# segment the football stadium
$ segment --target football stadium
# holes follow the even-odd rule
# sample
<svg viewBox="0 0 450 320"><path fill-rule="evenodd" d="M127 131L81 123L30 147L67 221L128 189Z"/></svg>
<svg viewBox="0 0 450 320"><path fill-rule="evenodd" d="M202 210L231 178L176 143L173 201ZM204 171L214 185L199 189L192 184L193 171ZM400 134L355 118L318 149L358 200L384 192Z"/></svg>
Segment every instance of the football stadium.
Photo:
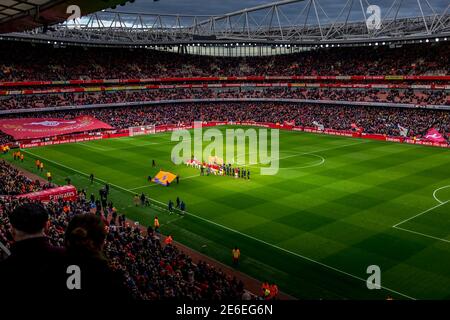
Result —
<svg viewBox="0 0 450 320"><path fill-rule="evenodd" d="M447 300L450 296L450 7L445 0L329 1L325 0L253 1L232 1L215 6L213 2L187 1L0 1L0 288L11 298L50 297L59 298L192 301L267 302L290 300Z"/></svg>

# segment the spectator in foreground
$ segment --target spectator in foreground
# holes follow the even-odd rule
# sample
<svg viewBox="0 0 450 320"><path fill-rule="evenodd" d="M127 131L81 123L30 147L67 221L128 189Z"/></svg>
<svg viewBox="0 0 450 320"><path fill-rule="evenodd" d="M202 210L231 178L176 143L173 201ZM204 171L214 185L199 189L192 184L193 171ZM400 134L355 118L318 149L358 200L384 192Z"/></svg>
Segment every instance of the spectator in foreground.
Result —
<svg viewBox="0 0 450 320"><path fill-rule="evenodd" d="M63 261L64 253L63 249L51 246L45 234L48 224L49 215L46 208L42 205L37 203L27 203L19 206L12 212L9 218L12 228L12 234L15 241L11 249L11 255L4 261L0 263L0 287L3 293L5 293L4 298L13 300L16 299L40 299L57 298L64 288L65 284L65 271Z"/></svg>
<svg viewBox="0 0 450 320"><path fill-rule="evenodd" d="M68 293L76 298L85 299L99 299L104 300L108 299L119 300L131 300L130 296L124 285L123 277L109 268L107 260L104 255L103 251L106 234L106 229L104 223L99 217L92 214L76 215L69 223L65 235L65 243L67 254L68 264L79 266L81 273L81 288L72 290Z"/></svg>

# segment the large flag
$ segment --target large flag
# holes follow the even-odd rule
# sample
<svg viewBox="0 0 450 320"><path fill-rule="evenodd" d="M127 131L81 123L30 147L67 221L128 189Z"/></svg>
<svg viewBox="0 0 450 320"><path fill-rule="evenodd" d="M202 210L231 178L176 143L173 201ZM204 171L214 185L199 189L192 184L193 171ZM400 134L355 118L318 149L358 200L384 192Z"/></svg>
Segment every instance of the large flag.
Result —
<svg viewBox="0 0 450 320"><path fill-rule="evenodd" d="M83 116L72 119L42 118L24 118L0 119L0 130L17 140L42 138L73 133L90 131L100 129L113 129L110 125L96 119L90 116Z"/></svg>
<svg viewBox="0 0 450 320"><path fill-rule="evenodd" d="M292 121L284 121L283 125L284 124L286 126L295 126L295 120L290 120Z"/></svg>
<svg viewBox="0 0 450 320"><path fill-rule="evenodd" d="M434 142L441 143L446 142L446 140L435 128L431 128L427 133L424 138L429 141Z"/></svg>
<svg viewBox="0 0 450 320"><path fill-rule="evenodd" d="M166 186L172 182L176 177L176 175L172 173L163 171L161 171L154 177L153 182Z"/></svg>
<svg viewBox="0 0 450 320"><path fill-rule="evenodd" d="M316 121L313 121L313 125L316 126L317 129L323 131L324 129L324 125L323 125Z"/></svg>
<svg viewBox="0 0 450 320"><path fill-rule="evenodd" d="M401 126L401 125L398 124L398 128L401 136L406 137L408 136L409 129Z"/></svg>
<svg viewBox="0 0 450 320"><path fill-rule="evenodd" d="M351 128L353 131L360 132L360 133L364 131L364 128L362 127L357 127L359 126L355 123L352 123L351 126Z"/></svg>

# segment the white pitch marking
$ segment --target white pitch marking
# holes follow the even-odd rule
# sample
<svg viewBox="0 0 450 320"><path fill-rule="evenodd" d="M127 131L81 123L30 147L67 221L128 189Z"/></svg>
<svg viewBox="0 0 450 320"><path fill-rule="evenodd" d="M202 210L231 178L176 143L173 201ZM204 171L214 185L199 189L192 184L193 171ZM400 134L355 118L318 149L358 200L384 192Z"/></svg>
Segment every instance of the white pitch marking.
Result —
<svg viewBox="0 0 450 320"><path fill-rule="evenodd" d="M439 188L435 190L434 189L433 195L434 199L438 202L442 204L446 202L443 201L441 201L441 200L437 198L436 193L441 190L448 188L450 188L450 185L446 185L448 186L444 186ZM445 201L447 202L449 201Z"/></svg>
<svg viewBox="0 0 450 320"><path fill-rule="evenodd" d="M109 151L109 150L99 147L88 144L87 144L84 142L79 142L75 144L92 149L97 151L101 151L106 152L104 151Z"/></svg>
<svg viewBox="0 0 450 320"><path fill-rule="evenodd" d="M298 167L280 168L281 169L286 169L303 168L307 168L321 165L325 162L325 158L320 156L315 153L317 153L343 148L354 145L364 144L369 142L364 141L363 142L341 145L334 147L318 150L317 151L305 152L297 153L283 157L280 157L279 160L281 160L299 156L306 155L313 155L317 157L321 157L322 159L321 163L311 165L302 167ZM260 166L254 166L252 167L258 168L262 167ZM246 166L250 166L248 165L243 165Z"/></svg>
<svg viewBox="0 0 450 320"><path fill-rule="evenodd" d="M319 265L326 268L334 271L348 276L366 283L367 279L365 279L329 265L289 250L267 242L263 240L256 238L252 236L233 229L210 220L185 211L185 214L206 222L232 232L266 245L287 253L298 257L305 260ZM42 159L73 171L78 173L84 176L89 177L89 175L85 173L67 166L40 156L41 160ZM386 290L412 300L417 300L412 297L397 291L384 286L379 286ZM108 183L112 186L132 194L136 194L133 191L111 183ZM155 199L150 199L157 203L161 204L165 206L165 204ZM28 151L23 151L37 157L38 156ZM103 179L95 178L97 180L106 183Z"/></svg>
<svg viewBox="0 0 450 320"><path fill-rule="evenodd" d="M432 207L420 213L413 216L398 223L393 226L391 226L395 228L402 224L415 218L431 211L447 203L448 201L447 202L439 203L439 204Z"/></svg>
<svg viewBox="0 0 450 320"><path fill-rule="evenodd" d="M170 220L165 223L166 224L161 224L161 227L168 224L178 221L184 218L185 217L181 215L181 216L178 217Z"/></svg>
<svg viewBox="0 0 450 320"><path fill-rule="evenodd" d="M448 185L434 190L433 195L434 199L440 203L422 212L402 221L398 223L393 226L392 227L396 229L411 233L429 238L445 242L450 243L450 240L445 239L426 234L412 230L404 228L398 227L402 224L415 218L425 214L437 208L450 202L450 200L445 201L445 202L438 199L436 195L436 193L440 190L450 187L450 185Z"/></svg>
<svg viewBox="0 0 450 320"><path fill-rule="evenodd" d="M319 150L308 152L299 153L283 157L280 158L280 161L281 160L294 157L303 155L314 154L327 151L332 150L343 148L355 145L364 144L369 142L364 141L364 142L355 143L349 144L341 145L334 147L327 148Z"/></svg>
<svg viewBox="0 0 450 320"><path fill-rule="evenodd" d="M445 242L450 243L450 240L445 239L436 237L426 234L415 231L409 229L403 228L396 226L393 227L393 228L407 232L408 232L422 236L437 240L439 240Z"/></svg>

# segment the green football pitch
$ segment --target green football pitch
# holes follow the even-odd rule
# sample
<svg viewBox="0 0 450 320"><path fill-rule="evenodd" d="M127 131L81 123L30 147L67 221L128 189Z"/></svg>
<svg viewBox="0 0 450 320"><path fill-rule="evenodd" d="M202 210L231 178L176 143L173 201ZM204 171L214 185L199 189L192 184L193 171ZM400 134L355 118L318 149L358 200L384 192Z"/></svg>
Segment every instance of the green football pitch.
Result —
<svg viewBox="0 0 450 320"><path fill-rule="evenodd" d="M231 249L236 245L240 247L242 254L239 270L258 279L278 284L281 290L299 299L384 299L389 295L399 299L450 299L450 201L450 150L419 146L287 131L280 131L280 170L276 176L260 176L258 165L251 166L251 180L219 176L200 176L199 170L182 165L174 165L171 160L171 151L176 142L171 141L170 133L51 146L24 150L26 159L22 166L35 174L34 159L41 159L52 173L56 182L62 184L68 176L74 185L96 195L106 181L112 186L111 198L119 212L143 225L151 225L156 214L160 217L162 234L172 234L174 239L198 251L227 264L231 264ZM154 176L160 168L181 175L180 183L165 187L147 182L147 175ZM382 289L368 290L366 282L368 277L367 268L372 265L380 266ZM178 197L186 202L186 215L168 214L165 203ZM143 192L154 200L151 207L135 207L132 196ZM91 186L87 178L92 171L97 180ZM157 167L152 169L151 160L156 159ZM12 156L7 154L6 159L12 161Z"/></svg>

